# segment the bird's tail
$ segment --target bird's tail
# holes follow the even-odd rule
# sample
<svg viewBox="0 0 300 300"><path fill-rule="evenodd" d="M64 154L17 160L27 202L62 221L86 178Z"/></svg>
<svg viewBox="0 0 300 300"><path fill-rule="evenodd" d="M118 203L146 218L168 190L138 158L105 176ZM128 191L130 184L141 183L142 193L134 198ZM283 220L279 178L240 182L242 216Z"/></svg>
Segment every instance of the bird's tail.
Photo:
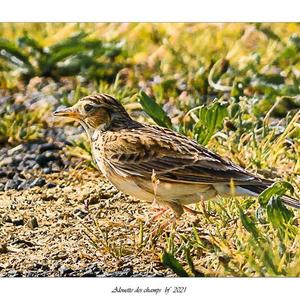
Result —
<svg viewBox="0 0 300 300"><path fill-rule="evenodd" d="M256 194L256 196L257 196L267 188L270 186L268 185L243 185L242 188L247 190L251 192L252 193ZM292 197L286 195L282 195L281 198L282 202L287 205L297 209L300 209L300 201Z"/></svg>

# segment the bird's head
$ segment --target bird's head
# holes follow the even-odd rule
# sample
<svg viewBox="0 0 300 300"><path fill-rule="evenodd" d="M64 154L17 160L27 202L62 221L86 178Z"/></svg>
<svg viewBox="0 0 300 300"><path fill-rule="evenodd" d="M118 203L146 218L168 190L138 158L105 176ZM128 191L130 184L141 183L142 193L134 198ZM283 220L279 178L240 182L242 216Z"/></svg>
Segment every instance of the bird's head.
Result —
<svg viewBox="0 0 300 300"><path fill-rule="evenodd" d="M114 130L127 127L135 123L130 117L122 105L113 97L106 94L97 94L82 98L74 105L71 107L59 109L54 112L54 116L59 116L71 118L79 121L86 131L89 136L91 137L95 130L105 131L109 129Z"/></svg>

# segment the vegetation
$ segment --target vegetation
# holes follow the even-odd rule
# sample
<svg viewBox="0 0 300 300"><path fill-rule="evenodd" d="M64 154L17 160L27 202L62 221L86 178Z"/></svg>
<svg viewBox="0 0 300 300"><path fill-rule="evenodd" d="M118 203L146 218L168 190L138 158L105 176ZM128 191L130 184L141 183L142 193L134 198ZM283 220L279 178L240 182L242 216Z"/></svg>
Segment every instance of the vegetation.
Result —
<svg viewBox="0 0 300 300"><path fill-rule="evenodd" d="M48 112L60 104L71 105L81 97L96 92L105 92L115 95L137 120L150 122L173 129L195 139L202 144L253 172L279 181L257 199L250 198L221 199L196 206L202 214L183 231L175 227L163 232L158 230L153 237L142 225L140 229L140 243L131 249L137 255L142 252L159 252L163 263L180 276L300 276L299 213L281 205L280 194L289 193L299 198L300 158L300 95L300 28L299 24L37 24L0 24L0 92L2 96L11 96L27 107L27 98L35 91L44 91L47 86L55 85L53 92L57 102L46 107ZM38 137L38 129L52 124L40 108L30 108L28 113L0 108L0 142L5 143L17 143ZM69 154L78 156L92 164L88 143L84 140L77 140L68 149ZM127 255L112 243L94 243L99 251L104 248L114 256ZM95 233L101 241L103 230L96 225ZM39 76L44 80L32 89L33 81Z"/></svg>

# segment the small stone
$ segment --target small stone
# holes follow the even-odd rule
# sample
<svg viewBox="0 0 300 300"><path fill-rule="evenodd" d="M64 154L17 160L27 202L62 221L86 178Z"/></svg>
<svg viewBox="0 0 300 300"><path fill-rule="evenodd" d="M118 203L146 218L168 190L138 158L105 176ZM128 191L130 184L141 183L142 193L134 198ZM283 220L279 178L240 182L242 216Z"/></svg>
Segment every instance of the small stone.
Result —
<svg viewBox="0 0 300 300"><path fill-rule="evenodd" d="M107 277L131 277L133 274L133 272L132 268L127 267L127 268L122 269L122 270L110 273L109 273Z"/></svg>
<svg viewBox="0 0 300 300"><path fill-rule="evenodd" d="M97 275L94 271L90 269L90 270L85 271L81 276L84 277L96 277Z"/></svg>
<svg viewBox="0 0 300 300"><path fill-rule="evenodd" d="M98 266L96 262L94 265L93 263L90 267L89 265L89 269L93 271L96 275L102 274L103 272Z"/></svg>
<svg viewBox="0 0 300 300"><path fill-rule="evenodd" d="M8 179L12 179L14 177L15 173L16 172L11 171L7 173L7 177Z"/></svg>
<svg viewBox="0 0 300 300"><path fill-rule="evenodd" d="M20 176L19 178L19 174L15 173L15 174L12 179L13 181L17 182L21 181Z"/></svg>
<svg viewBox="0 0 300 300"><path fill-rule="evenodd" d="M27 152L24 156L23 160L27 161L34 160L35 160L36 155L34 154L28 153Z"/></svg>
<svg viewBox="0 0 300 300"><path fill-rule="evenodd" d="M38 155L36 158L36 162L41 166L45 166L49 163L48 162L56 160L57 158L52 152L48 151L47 151L42 154Z"/></svg>
<svg viewBox="0 0 300 300"><path fill-rule="evenodd" d="M9 155L12 155L18 152L24 148L23 144L19 144L19 145L7 151L8 156Z"/></svg>
<svg viewBox="0 0 300 300"><path fill-rule="evenodd" d="M9 180L9 182L8 180L4 188L5 192L6 191L10 189L17 189L17 188L20 183L20 181Z"/></svg>
<svg viewBox="0 0 300 300"><path fill-rule="evenodd" d="M41 166L45 166L48 162L48 160L43 153L42 155L38 155L36 158L36 162Z"/></svg>
<svg viewBox="0 0 300 300"><path fill-rule="evenodd" d="M48 143L46 144L41 145L39 150L40 152L40 153L50 150L58 150L62 148L60 147L56 144L52 143Z"/></svg>
<svg viewBox="0 0 300 300"><path fill-rule="evenodd" d="M22 277L22 273L19 271L15 270L11 270L7 273L7 277Z"/></svg>
<svg viewBox="0 0 300 300"><path fill-rule="evenodd" d="M2 219L3 222L6 223L12 223L13 222L10 216L4 216Z"/></svg>
<svg viewBox="0 0 300 300"><path fill-rule="evenodd" d="M11 244L15 245L19 248L33 247L35 246L32 242L25 240L21 239L17 239Z"/></svg>
<svg viewBox="0 0 300 300"><path fill-rule="evenodd" d="M30 188L30 186L32 182L32 180L29 180L21 182L21 184L19 184L17 189L20 190L22 190Z"/></svg>
<svg viewBox="0 0 300 300"><path fill-rule="evenodd" d="M24 225L24 221L22 217L21 219L16 219L12 221L13 225L18 226L23 226Z"/></svg>
<svg viewBox="0 0 300 300"><path fill-rule="evenodd" d="M13 160L13 158L11 157L7 157L3 158L0 162L0 167L1 167L12 164Z"/></svg>
<svg viewBox="0 0 300 300"><path fill-rule="evenodd" d="M0 243L0 254L8 253L7 243L6 245L6 243L2 243L1 245Z"/></svg>
<svg viewBox="0 0 300 300"><path fill-rule="evenodd" d="M31 268L31 270L37 270L48 271L50 269L48 265L46 265L39 263L35 263Z"/></svg>
<svg viewBox="0 0 300 300"><path fill-rule="evenodd" d="M52 169L49 167L45 168L43 170L44 175L45 174L51 174L52 173Z"/></svg>
<svg viewBox="0 0 300 300"><path fill-rule="evenodd" d="M7 177L7 173L5 171L1 170L0 171L0 178Z"/></svg>
<svg viewBox="0 0 300 300"><path fill-rule="evenodd" d="M56 164L52 164L51 168L52 170L52 172L60 172L61 168Z"/></svg>
<svg viewBox="0 0 300 300"><path fill-rule="evenodd" d="M78 208L77 207L74 211L74 215L77 216L82 219L89 213Z"/></svg>
<svg viewBox="0 0 300 300"><path fill-rule="evenodd" d="M29 159L31 160L26 160L24 164L26 168L26 169L30 169L34 168L35 165L36 167L36 161Z"/></svg>
<svg viewBox="0 0 300 300"><path fill-rule="evenodd" d="M23 159L23 155L21 154L17 154L13 159L13 165L18 165Z"/></svg>
<svg viewBox="0 0 300 300"><path fill-rule="evenodd" d="M34 217L30 219L27 224L31 229L37 228L38 226L38 222L36 218L37 217Z"/></svg>
<svg viewBox="0 0 300 300"><path fill-rule="evenodd" d="M36 186L41 187L45 185L46 183L45 179L41 177L37 178L30 184L30 187L34 187Z"/></svg>
<svg viewBox="0 0 300 300"><path fill-rule="evenodd" d="M59 273L60 277L65 277L69 275L69 274L73 272L73 270L64 266L61 266L59 270Z"/></svg>
<svg viewBox="0 0 300 300"><path fill-rule="evenodd" d="M46 185L46 188L52 188L56 187L56 183L50 182Z"/></svg>
<svg viewBox="0 0 300 300"><path fill-rule="evenodd" d="M0 191L4 191L5 189L5 185L2 183L0 183Z"/></svg>

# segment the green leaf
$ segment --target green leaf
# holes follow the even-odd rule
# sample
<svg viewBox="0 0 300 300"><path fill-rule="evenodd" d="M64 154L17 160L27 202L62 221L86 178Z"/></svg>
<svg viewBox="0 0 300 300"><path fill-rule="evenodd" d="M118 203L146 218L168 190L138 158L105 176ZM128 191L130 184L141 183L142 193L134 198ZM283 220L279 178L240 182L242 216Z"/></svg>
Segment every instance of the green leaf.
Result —
<svg viewBox="0 0 300 300"><path fill-rule="evenodd" d="M288 191L293 192L293 187L290 183L286 182L276 182L271 186L261 193L258 198L259 202L262 207L266 207L268 219L271 223L274 228L279 230L279 233L282 239L285 231L288 230L292 234L296 234L296 228L290 224L295 214L283 204L280 198L282 196Z"/></svg>
<svg viewBox="0 0 300 300"><path fill-rule="evenodd" d="M40 53L43 53L43 48L36 40L32 38L27 35L26 36L20 37L18 40L18 45L22 48L27 47L25 46L30 47L36 51Z"/></svg>
<svg viewBox="0 0 300 300"><path fill-rule="evenodd" d="M63 40L49 47L48 50L49 53L55 53L60 51L66 48L73 47L76 45L80 45L83 38L84 38L89 34L85 32L81 32L74 34L74 35Z"/></svg>
<svg viewBox="0 0 300 300"><path fill-rule="evenodd" d="M48 60L44 63L47 67L47 68L51 67L57 63L66 59L69 57L71 57L82 53L85 49L84 45L72 45L74 46L69 46L56 52L52 52L47 59Z"/></svg>
<svg viewBox="0 0 300 300"><path fill-rule="evenodd" d="M285 231L287 223L289 223L294 216L293 212L286 207L282 202L278 196L272 196L267 206L267 212L268 218L274 227L275 228Z"/></svg>
<svg viewBox="0 0 300 300"><path fill-rule="evenodd" d="M257 29L264 33L269 39L272 39L279 42L281 41L280 37L269 27L257 26Z"/></svg>
<svg viewBox="0 0 300 300"><path fill-rule="evenodd" d="M290 183L283 181L279 182L277 182L273 183L270 187L266 189L259 195L258 200L260 204L264 207L265 207L273 196L280 196L284 195L287 191L293 192L294 190L293 186Z"/></svg>
<svg viewBox="0 0 300 300"><path fill-rule="evenodd" d="M154 99L147 95L145 92L141 91L139 95L138 96L139 101L143 108L146 113L160 126L166 127L171 129L172 128L172 124L170 119L166 114L162 108L156 103Z"/></svg>
<svg viewBox="0 0 300 300"><path fill-rule="evenodd" d="M290 42L294 44L297 48L298 51L300 48L300 36L297 34L293 34L289 39Z"/></svg>
<svg viewBox="0 0 300 300"><path fill-rule="evenodd" d="M23 67L24 65L28 70L32 70L33 68L27 56L20 51L16 46L16 45L9 41L3 38L0 38L0 57L8 61L12 64Z"/></svg>
<svg viewBox="0 0 300 300"><path fill-rule="evenodd" d="M201 106L199 112L199 121L195 125L193 129L194 134L198 142L203 145L206 145L214 134L219 130L223 129L223 122L228 113L226 105L219 102L214 102L208 106Z"/></svg>
<svg viewBox="0 0 300 300"><path fill-rule="evenodd" d="M177 274L180 277L189 277L188 273L185 271L183 267L177 259L171 254L167 252L164 252L161 259L163 264L167 267L171 268L173 272Z"/></svg>
<svg viewBox="0 0 300 300"><path fill-rule="evenodd" d="M190 271L195 275L196 273L197 275L197 270L195 268L192 257L190 251L190 249L188 248L186 248L185 253L186 260L189 266Z"/></svg>
<svg viewBox="0 0 300 300"><path fill-rule="evenodd" d="M259 237L259 232L257 228L256 227L255 223L250 217L245 214L244 213L240 207L238 207L239 209L240 217L243 225L246 230L253 235L253 237L257 240Z"/></svg>

